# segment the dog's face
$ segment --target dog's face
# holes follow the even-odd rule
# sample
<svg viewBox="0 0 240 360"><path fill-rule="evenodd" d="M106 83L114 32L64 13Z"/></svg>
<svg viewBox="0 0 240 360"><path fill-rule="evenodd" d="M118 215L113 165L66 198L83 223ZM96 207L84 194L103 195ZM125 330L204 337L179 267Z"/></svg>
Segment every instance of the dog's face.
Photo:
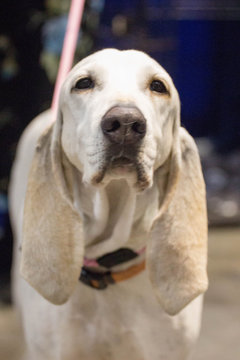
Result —
<svg viewBox="0 0 240 360"><path fill-rule="evenodd" d="M139 190L143 190L152 184L154 170L163 164L171 152L174 124L179 113L179 101L177 92L170 77L160 65L144 53L132 50L122 51L107 49L94 54L84 59L73 68L63 86L60 99L60 111L63 120L62 137L62 147L69 160L82 172L84 181L93 184L106 185L111 179L125 178L131 186L135 186Z"/></svg>

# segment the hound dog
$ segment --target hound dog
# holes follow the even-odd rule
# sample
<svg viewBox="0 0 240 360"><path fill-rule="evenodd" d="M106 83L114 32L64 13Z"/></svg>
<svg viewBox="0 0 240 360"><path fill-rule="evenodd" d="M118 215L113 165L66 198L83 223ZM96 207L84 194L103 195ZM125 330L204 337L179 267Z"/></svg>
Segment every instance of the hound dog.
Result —
<svg viewBox="0 0 240 360"><path fill-rule="evenodd" d="M35 119L25 131L20 142L12 175L10 190L10 202L11 216L16 243L14 254L13 285L15 302L21 314L28 351L26 358L30 360L181 360L188 359L199 333L201 319L202 295L208 284L206 271L207 255L207 226L205 188L197 149L192 138L180 125L180 106L178 94L170 77L160 65L146 54L135 50L122 51L106 49L89 56L76 65L69 74L62 87L56 121L52 121L50 112L46 112Z"/></svg>

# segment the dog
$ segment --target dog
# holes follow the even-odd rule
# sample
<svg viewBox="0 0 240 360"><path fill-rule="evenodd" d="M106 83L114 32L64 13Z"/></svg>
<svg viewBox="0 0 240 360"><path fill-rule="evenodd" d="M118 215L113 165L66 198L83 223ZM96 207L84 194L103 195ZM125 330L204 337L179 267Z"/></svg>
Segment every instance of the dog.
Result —
<svg viewBox="0 0 240 360"><path fill-rule="evenodd" d="M141 51L106 49L89 56L78 63L70 72L62 86L56 122L49 111L38 116L27 128L21 138L12 172L10 190L10 210L15 242L13 276L13 297L22 319L27 346L26 360L124 360L189 360L200 329L203 293L207 290L207 221L205 187L197 148L192 138L180 124L180 105L178 93L168 73L154 60Z"/></svg>

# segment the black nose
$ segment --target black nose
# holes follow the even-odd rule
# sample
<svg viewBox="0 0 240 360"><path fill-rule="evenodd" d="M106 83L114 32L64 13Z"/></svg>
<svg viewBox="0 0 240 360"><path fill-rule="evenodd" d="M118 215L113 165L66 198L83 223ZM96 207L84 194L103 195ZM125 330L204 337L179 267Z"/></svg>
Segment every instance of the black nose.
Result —
<svg viewBox="0 0 240 360"><path fill-rule="evenodd" d="M139 142L146 134L146 121L143 115L140 110L135 107L115 106L106 113L103 118L101 122L101 127L104 134L112 143L125 144L131 144Z"/></svg>

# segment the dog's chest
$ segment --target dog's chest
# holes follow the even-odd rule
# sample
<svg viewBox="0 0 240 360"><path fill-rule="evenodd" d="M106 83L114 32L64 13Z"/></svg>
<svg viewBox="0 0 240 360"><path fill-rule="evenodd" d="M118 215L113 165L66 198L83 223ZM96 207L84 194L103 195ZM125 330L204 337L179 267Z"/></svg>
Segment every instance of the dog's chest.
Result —
<svg viewBox="0 0 240 360"><path fill-rule="evenodd" d="M120 285L115 286L103 291L99 291L88 288L84 285L80 285L76 291L70 302L65 308L63 321L65 325L63 335L65 339L64 344L60 351L68 358L73 350L75 355L85 359L94 360L104 359L115 360L130 358L133 360L144 360L150 358L154 360L163 359L169 360L175 358L182 359L181 354L184 348L185 336L184 324L181 323L181 319L177 317L173 318L165 315L152 293L151 288L145 273L136 278Z"/></svg>

